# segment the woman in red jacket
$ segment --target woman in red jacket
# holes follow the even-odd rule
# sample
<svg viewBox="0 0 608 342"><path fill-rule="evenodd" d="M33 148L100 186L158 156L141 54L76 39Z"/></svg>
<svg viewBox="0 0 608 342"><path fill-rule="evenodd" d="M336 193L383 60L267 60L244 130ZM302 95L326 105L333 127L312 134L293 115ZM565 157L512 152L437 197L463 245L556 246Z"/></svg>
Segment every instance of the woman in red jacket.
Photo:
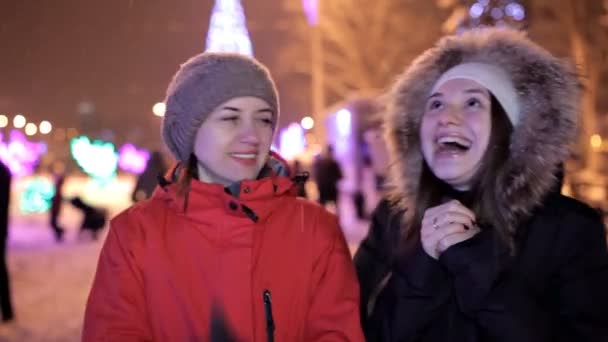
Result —
<svg viewBox="0 0 608 342"><path fill-rule="evenodd" d="M86 309L83 341L213 341L218 333L214 327L223 326L235 340L266 341L363 341L358 312L359 289L348 249L335 216L315 204L296 197L297 187L289 177L287 164L269 150L278 118L278 99L274 84L266 68L253 59L233 54L205 53L194 57L180 67L168 88L162 135L167 146L179 163L160 184L151 199L138 203L113 219L110 231L101 254L97 271Z"/></svg>

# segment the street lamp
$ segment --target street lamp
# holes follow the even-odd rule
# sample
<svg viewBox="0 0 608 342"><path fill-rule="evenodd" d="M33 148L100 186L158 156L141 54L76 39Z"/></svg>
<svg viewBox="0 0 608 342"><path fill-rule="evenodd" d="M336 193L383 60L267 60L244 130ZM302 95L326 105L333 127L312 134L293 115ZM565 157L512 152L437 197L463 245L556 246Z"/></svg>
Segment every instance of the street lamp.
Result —
<svg viewBox="0 0 608 342"><path fill-rule="evenodd" d="M601 148L602 144L602 138L599 134L595 134L591 136L590 140L590 144L593 149L597 150Z"/></svg>
<svg viewBox="0 0 608 342"><path fill-rule="evenodd" d="M166 107L165 103L161 102L158 102L153 106L152 110L154 114L155 115L159 117L163 117L165 113L166 109Z"/></svg>
<svg viewBox="0 0 608 342"><path fill-rule="evenodd" d="M25 125L25 134L29 136L35 135L37 131L37 127L36 124L30 122Z"/></svg>
<svg viewBox="0 0 608 342"><path fill-rule="evenodd" d="M13 126L16 128L23 128L26 124L26 119L23 115L19 114L13 118Z"/></svg>
<svg viewBox="0 0 608 342"><path fill-rule="evenodd" d="M320 27L320 0L302 0L302 4L311 30L311 90L313 103L312 116L318 124L316 129L318 137L321 141L325 141L325 135L323 123L323 112L325 107L324 88L324 63L321 30Z"/></svg>
<svg viewBox="0 0 608 342"><path fill-rule="evenodd" d="M39 132L44 135L50 133L52 129L52 126L50 122L45 120L39 124Z"/></svg>
<svg viewBox="0 0 608 342"><path fill-rule="evenodd" d="M305 130L309 130L313 128L315 123L313 118L309 116L305 116L301 121L301 125Z"/></svg>

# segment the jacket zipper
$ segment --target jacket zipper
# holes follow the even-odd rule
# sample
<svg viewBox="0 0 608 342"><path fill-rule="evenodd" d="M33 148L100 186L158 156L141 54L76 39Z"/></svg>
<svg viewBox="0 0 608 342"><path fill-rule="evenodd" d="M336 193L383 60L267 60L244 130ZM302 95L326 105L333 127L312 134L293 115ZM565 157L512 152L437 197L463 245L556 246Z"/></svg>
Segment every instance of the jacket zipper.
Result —
<svg viewBox="0 0 608 342"><path fill-rule="evenodd" d="M269 290L265 289L263 293L263 299L265 311L266 322L267 342L274 342L274 336L275 326L272 311L271 294Z"/></svg>

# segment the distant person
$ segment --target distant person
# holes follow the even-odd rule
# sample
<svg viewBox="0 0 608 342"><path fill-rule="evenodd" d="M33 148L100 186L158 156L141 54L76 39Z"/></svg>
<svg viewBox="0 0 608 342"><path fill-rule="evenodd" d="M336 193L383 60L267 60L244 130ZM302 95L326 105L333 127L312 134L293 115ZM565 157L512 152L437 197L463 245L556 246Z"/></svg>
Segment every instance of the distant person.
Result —
<svg viewBox="0 0 608 342"><path fill-rule="evenodd" d="M313 168L314 168L313 172L319 195L318 202L324 206L332 202L336 205L336 211L338 211L338 200L339 196L338 183L343 177L342 170L338 162L334 158L333 153L334 151L332 146L328 145L323 155L320 156L315 160Z"/></svg>
<svg viewBox="0 0 608 342"><path fill-rule="evenodd" d="M11 173L7 166L0 162L0 310L2 314L2 321L7 322L14 319L14 314L11 302L10 285L10 281L6 261L6 254L8 233L9 211L11 184Z"/></svg>
<svg viewBox="0 0 608 342"><path fill-rule="evenodd" d="M58 219L60 215L63 203L63 188L65 181L65 175L63 171L55 170L54 181L54 194L51 200L51 207L49 212L50 216L50 225L53 230L54 236L57 242L63 241L65 230L59 224Z"/></svg>
<svg viewBox="0 0 608 342"><path fill-rule="evenodd" d="M294 180L297 186L297 193L299 197L308 198L308 195L306 189L306 183L308 179L309 174L303 168L301 161L296 158L293 163L293 173L295 178Z"/></svg>
<svg viewBox="0 0 608 342"><path fill-rule="evenodd" d="M159 151L152 152L145 168L138 178L132 194L132 198L133 202L138 202L150 198L158 183L158 178L163 176L167 170L167 166L162 155Z"/></svg>

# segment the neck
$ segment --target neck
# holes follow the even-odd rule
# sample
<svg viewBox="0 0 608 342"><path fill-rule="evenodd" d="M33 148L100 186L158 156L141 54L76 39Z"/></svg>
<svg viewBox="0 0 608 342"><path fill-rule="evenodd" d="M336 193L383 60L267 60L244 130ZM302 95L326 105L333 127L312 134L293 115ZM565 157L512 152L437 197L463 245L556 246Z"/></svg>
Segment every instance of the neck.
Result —
<svg viewBox="0 0 608 342"><path fill-rule="evenodd" d="M473 192L470 188L466 187L453 187L449 185L444 183L442 187L442 192L444 197L444 201L451 200L457 200L467 207L470 207L473 201Z"/></svg>

